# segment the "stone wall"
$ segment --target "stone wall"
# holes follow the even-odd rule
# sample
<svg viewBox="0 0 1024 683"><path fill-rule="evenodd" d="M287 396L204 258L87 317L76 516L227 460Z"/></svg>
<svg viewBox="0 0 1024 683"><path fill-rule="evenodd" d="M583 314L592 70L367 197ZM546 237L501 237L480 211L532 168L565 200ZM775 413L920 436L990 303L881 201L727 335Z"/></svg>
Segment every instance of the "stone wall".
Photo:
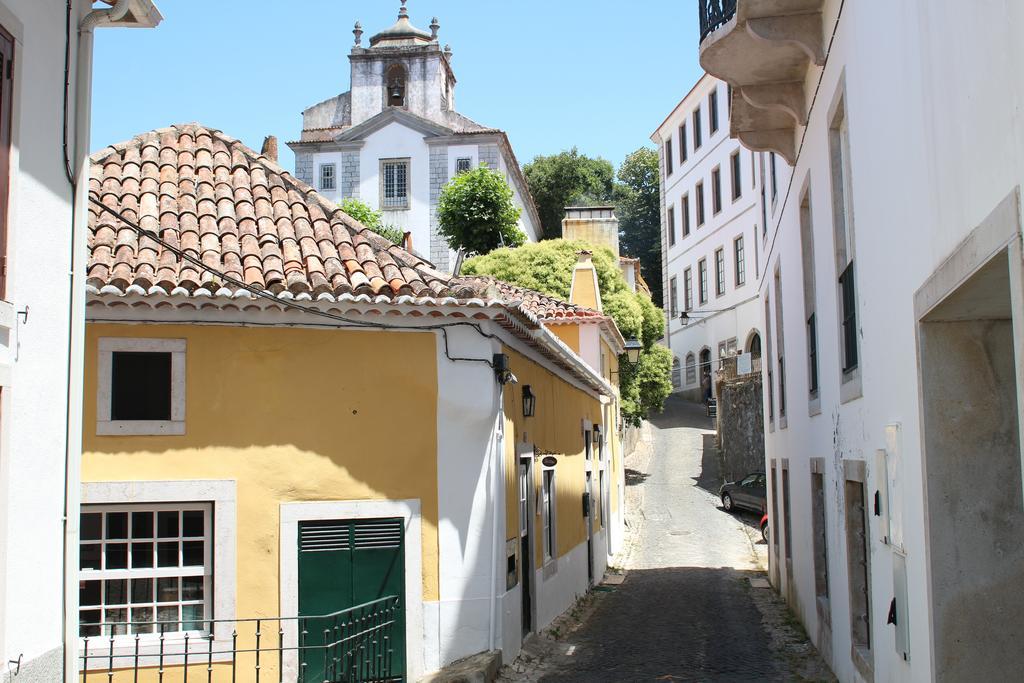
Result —
<svg viewBox="0 0 1024 683"><path fill-rule="evenodd" d="M759 373L723 382L718 387L718 435L723 465L723 478L728 481L736 480L752 472L765 470L763 411L762 406L762 381Z"/></svg>
<svg viewBox="0 0 1024 683"><path fill-rule="evenodd" d="M297 179L310 185L315 187L313 174L314 164L314 154L310 153L297 153L295 156L295 175Z"/></svg>
<svg viewBox="0 0 1024 683"><path fill-rule="evenodd" d="M442 188L448 181L448 147L441 145L430 146L429 166L430 202L430 235L429 258L439 270L446 271L449 266L449 244L439 232L439 224L437 214L437 208ZM414 245L413 248L422 252L422 245Z"/></svg>
<svg viewBox="0 0 1024 683"><path fill-rule="evenodd" d="M360 194L359 190L360 176L360 156L358 151L354 152L343 152L340 172L341 180L340 188L342 198L359 198Z"/></svg>

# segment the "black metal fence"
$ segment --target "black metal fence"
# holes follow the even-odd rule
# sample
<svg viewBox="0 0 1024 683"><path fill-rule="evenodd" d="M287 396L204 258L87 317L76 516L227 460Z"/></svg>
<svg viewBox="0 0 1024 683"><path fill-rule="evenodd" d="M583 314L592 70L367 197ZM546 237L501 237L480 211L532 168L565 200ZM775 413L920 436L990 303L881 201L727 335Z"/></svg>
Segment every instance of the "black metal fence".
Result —
<svg viewBox="0 0 1024 683"><path fill-rule="evenodd" d="M710 33L730 20L736 13L737 0L698 0L700 27L700 40L703 41Z"/></svg>
<svg viewBox="0 0 1024 683"><path fill-rule="evenodd" d="M80 680L112 683L229 682L365 683L402 680L404 675L404 635L395 630L402 627L400 598L392 596L323 616L258 618L193 622L110 622L102 624L100 635L82 638Z"/></svg>

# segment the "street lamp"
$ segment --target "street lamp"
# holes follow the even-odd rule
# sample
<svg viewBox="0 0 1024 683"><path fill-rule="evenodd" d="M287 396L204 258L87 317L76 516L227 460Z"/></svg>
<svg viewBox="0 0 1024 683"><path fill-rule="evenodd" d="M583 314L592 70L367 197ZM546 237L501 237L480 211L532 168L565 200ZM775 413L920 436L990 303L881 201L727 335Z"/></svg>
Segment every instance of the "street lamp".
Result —
<svg viewBox="0 0 1024 683"><path fill-rule="evenodd" d="M638 364L641 350L644 348L641 342L635 339L626 340L625 346L626 356L626 360L629 365L634 367Z"/></svg>
<svg viewBox="0 0 1024 683"><path fill-rule="evenodd" d="M533 417L535 413L536 398L531 389L530 385L524 385L522 398L523 402L523 417Z"/></svg>

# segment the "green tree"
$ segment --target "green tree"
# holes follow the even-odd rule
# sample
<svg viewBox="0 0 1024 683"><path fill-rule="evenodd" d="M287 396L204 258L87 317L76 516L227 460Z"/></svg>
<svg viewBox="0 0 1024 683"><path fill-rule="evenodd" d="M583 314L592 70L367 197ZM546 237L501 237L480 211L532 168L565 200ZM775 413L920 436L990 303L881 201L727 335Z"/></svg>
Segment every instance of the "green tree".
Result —
<svg viewBox="0 0 1024 683"><path fill-rule="evenodd" d="M656 343L664 334L664 314L646 294L631 291L618 265L618 260L609 248L594 246L584 241L557 239L524 245L515 249L498 249L486 255L467 260L463 268L463 274L490 275L499 279L568 301L578 251L591 250L601 293L604 312L612 318L625 338L640 340L644 345L637 368L631 368L621 356L619 384L622 398L622 414L627 423L637 425L651 412L660 411L671 390L671 352Z"/></svg>
<svg viewBox="0 0 1024 683"><path fill-rule="evenodd" d="M340 207L345 213L361 223L370 230L398 245L402 245L404 241L404 231L394 225L387 225L383 223L382 213L373 209L365 203L355 198L347 198L341 202Z"/></svg>
<svg viewBox="0 0 1024 683"><path fill-rule="evenodd" d="M659 306L663 306L662 277L662 258L659 171L659 154L651 148L642 147L626 157L617 174L618 184L616 188L617 212L620 223L620 247L623 254L639 258L644 276L651 289L653 301Z"/></svg>
<svg viewBox="0 0 1024 683"><path fill-rule="evenodd" d="M442 188L438 204L439 231L454 249L463 248L467 251L485 254L499 247L514 247L523 244L526 235L518 228L520 209L514 205L512 190L500 173L485 166L480 166L475 169L458 174Z"/></svg>
<svg viewBox="0 0 1024 683"><path fill-rule="evenodd" d="M574 147L570 150L548 156L537 156L522 169L537 207L545 236L549 238L561 237L561 222L564 216L564 207L572 205L588 205L611 202L614 197L614 166L603 158L592 158L582 154Z"/></svg>

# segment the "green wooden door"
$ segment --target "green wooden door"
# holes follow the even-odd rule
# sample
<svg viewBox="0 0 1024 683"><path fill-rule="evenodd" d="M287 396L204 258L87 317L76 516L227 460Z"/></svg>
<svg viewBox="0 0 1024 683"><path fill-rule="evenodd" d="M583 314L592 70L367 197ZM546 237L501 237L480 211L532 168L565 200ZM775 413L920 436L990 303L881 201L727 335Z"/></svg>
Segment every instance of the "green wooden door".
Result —
<svg viewBox="0 0 1024 683"><path fill-rule="evenodd" d="M404 680L405 663L404 566L404 531L402 519L303 521L299 526L298 614L300 618L301 680L306 683ZM341 611L368 604L374 604L348 614L336 615ZM374 602L389 597L395 599L386 603Z"/></svg>

